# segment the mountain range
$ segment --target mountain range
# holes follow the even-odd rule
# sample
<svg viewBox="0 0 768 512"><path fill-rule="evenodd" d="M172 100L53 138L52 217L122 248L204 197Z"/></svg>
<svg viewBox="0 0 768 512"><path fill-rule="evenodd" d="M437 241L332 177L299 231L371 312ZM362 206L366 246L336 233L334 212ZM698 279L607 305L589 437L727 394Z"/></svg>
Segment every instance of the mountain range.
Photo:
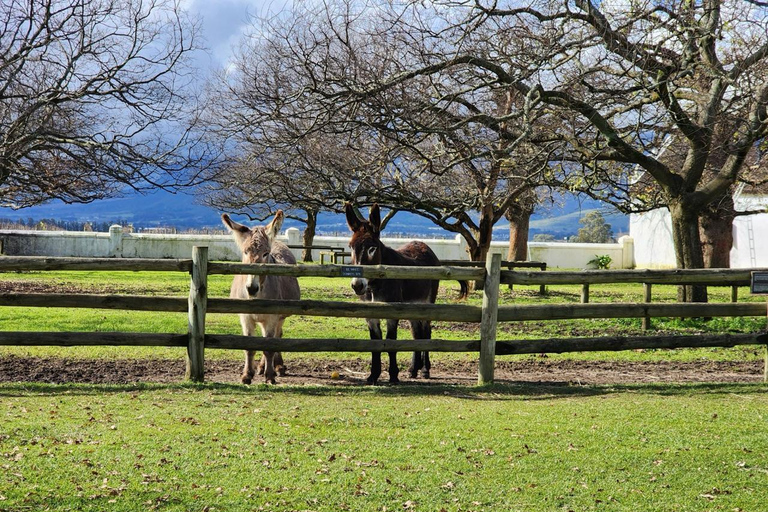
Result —
<svg viewBox="0 0 768 512"><path fill-rule="evenodd" d="M0 219L21 220L32 219L36 221L44 219L98 223L131 223L137 228L173 226L179 230L189 230L207 228L221 228L220 212L196 202L193 195L161 191L146 195L133 194L122 197L97 201L87 204L66 204L59 201L53 201L43 205L17 210L0 207ZM628 232L628 217L615 211L596 201L569 196L564 196L551 206L541 206L531 218L530 237L540 233L550 234L560 239L576 234L580 226L579 220L590 211L600 210L616 235ZM399 212L388 224L386 231L390 236L451 237L456 236L440 228L427 219L414 214ZM318 235L346 234L348 229L343 215L326 213L320 215L318 222ZM508 240L508 225L503 218L494 228L494 240ZM287 218L283 228L295 227L303 230L303 224ZM251 223L246 219L241 219L246 225Z"/></svg>

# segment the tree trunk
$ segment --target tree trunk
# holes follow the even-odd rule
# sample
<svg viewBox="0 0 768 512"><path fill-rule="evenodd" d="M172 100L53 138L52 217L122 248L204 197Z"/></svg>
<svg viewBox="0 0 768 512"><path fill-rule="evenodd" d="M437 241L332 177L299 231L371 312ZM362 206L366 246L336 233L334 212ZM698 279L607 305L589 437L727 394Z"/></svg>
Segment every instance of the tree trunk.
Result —
<svg viewBox="0 0 768 512"><path fill-rule="evenodd" d="M530 218L533 212L527 209L510 207L504 215L509 222L509 246L507 258L510 261L526 261L528 258L528 242Z"/></svg>
<svg viewBox="0 0 768 512"><path fill-rule="evenodd" d="M699 231L698 213L683 201L679 200L669 205L672 224L672 233L678 269L699 269L704 268L703 254ZM706 286L696 285L678 286L678 302L707 302L707 291Z"/></svg>
<svg viewBox="0 0 768 512"><path fill-rule="evenodd" d="M733 244L733 222L735 218L735 208L732 196L729 191L721 200L712 203L702 211L699 218L704 268L730 268L730 254Z"/></svg>
<svg viewBox="0 0 768 512"><path fill-rule="evenodd" d="M302 243L306 248L303 250L302 257L303 262L312 262L312 251L310 247L312 246L316 232L318 212L314 210L307 210L307 216L306 227L303 233Z"/></svg>
<svg viewBox="0 0 768 512"><path fill-rule="evenodd" d="M492 239L493 219L493 208L484 208L480 213L480 218L478 228L475 233L476 243L469 246L470 258L473 261L480 261L485 262L489 251ZM482 290L484 281L475 281L475 290Z"/></svg>

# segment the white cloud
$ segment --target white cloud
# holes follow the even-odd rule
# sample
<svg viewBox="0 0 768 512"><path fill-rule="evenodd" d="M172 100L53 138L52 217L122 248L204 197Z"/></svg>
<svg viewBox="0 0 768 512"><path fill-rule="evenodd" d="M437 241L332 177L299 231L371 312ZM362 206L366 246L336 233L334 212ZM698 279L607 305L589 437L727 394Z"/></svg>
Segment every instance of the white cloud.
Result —
<svg viewBox="0 0 768 512"><path fill-rule="evenodd" d="M231 57L233 49L248 26L250 18L255 15L278 11L285 5L286 0L185 0L182 5L193 16L200 18L202 25L205 44L210 50L212 60L211 65L218 67L226 67Z"/></svg>

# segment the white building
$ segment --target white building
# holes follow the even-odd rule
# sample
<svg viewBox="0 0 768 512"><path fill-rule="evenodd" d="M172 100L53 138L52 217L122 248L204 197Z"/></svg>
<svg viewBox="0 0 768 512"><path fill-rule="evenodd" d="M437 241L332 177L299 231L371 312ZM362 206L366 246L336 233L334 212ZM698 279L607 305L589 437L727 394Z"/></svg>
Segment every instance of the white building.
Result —
<svg viewBox="0 0 768 512"><path fill-rule="evenodd" d="M641 214L631 214L630 219L630 235L634 240L635 262L636 268L672 268L677 267L673 243L670 213L665 207ZM734 243L730 254L731 268L742 268L768 267L768 213L736 217L733 225ZM764 210L768 209L768 195L758 195L738 194L734 199L736 211Z"/></svg>

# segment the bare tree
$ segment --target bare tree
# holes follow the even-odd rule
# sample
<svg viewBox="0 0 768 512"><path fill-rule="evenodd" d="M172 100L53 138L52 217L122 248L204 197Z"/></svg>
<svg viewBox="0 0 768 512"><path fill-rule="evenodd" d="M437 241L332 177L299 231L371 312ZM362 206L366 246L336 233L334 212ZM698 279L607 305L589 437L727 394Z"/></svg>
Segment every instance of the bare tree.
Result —
<svg viewBox="0 0 768 512"><path fill-rule="evenodd" d="M671 215L678 267L695 269L704 266L699 231L699 216L712 202L721 200L738 179L749 153L768 133L768 12L762 2L721 0L655 2L650 0L618 4L580 0L565 4L554 0L543 0L525 4L476 1L466 12L465 27L526 23L539 33L551 33L559 42L559 49L536 74L521 80L514 76L506 77L520 93L534 96L540 105L563 118L557 135L565 144L561 162L579 167L580 188L591 180L593 196L609 198L618 192L609 184L627 182L631 173L638 168L651 177ZM445 60L445 66L472 59L473 65L499 75L495 60L460 54ZM671 168L659 152L668 136L675 138L680 166ZM681 300L706 300L706 290L700 286L681 289Z"/></svg>
<svg viewBox="0 0 768 512"><path fill-rule="evenodd" d="M520 52L513 32L492 39L479 32L468 35L454 26L448 11L411 4L370 3L356 0L334 0L255 20L252 38L246 40L234 67L221 82L216 118L221 121L219 132L230 136L244 155L280 154L287 158L319 135L328 142L321 148L345 156L335 168L345 187L322 188L324 194L343 199L417 213L466 239L472 260L483 259L489 247L494 224L508 212L529 216L532 209L509 210L522 197L536 197L530 191L539 183L551 149L545 143L537 146L525 143L534 130L528 98L492 74L468 63L451 68L433 65L467 47L481 54L499 55L504 65L523 76L531 72L514 61ZM359 153L362 146L366 164L348 156ZM317 154L312 159L315 171L321 158Z"/></svg>
<svg viewBox="0 0 768 512"><path fill-rule="evenodd" d="M55 198L67 202L85 202L119 193L126 185L138 190L195 184L202 167L211 163L216 155L208 152L195 134L198 102L193 86L195 77L189 60L196 49L196 26L173 0L28 0L4 0L0 5L0 205L15 207L31 206Z"/></svg>

